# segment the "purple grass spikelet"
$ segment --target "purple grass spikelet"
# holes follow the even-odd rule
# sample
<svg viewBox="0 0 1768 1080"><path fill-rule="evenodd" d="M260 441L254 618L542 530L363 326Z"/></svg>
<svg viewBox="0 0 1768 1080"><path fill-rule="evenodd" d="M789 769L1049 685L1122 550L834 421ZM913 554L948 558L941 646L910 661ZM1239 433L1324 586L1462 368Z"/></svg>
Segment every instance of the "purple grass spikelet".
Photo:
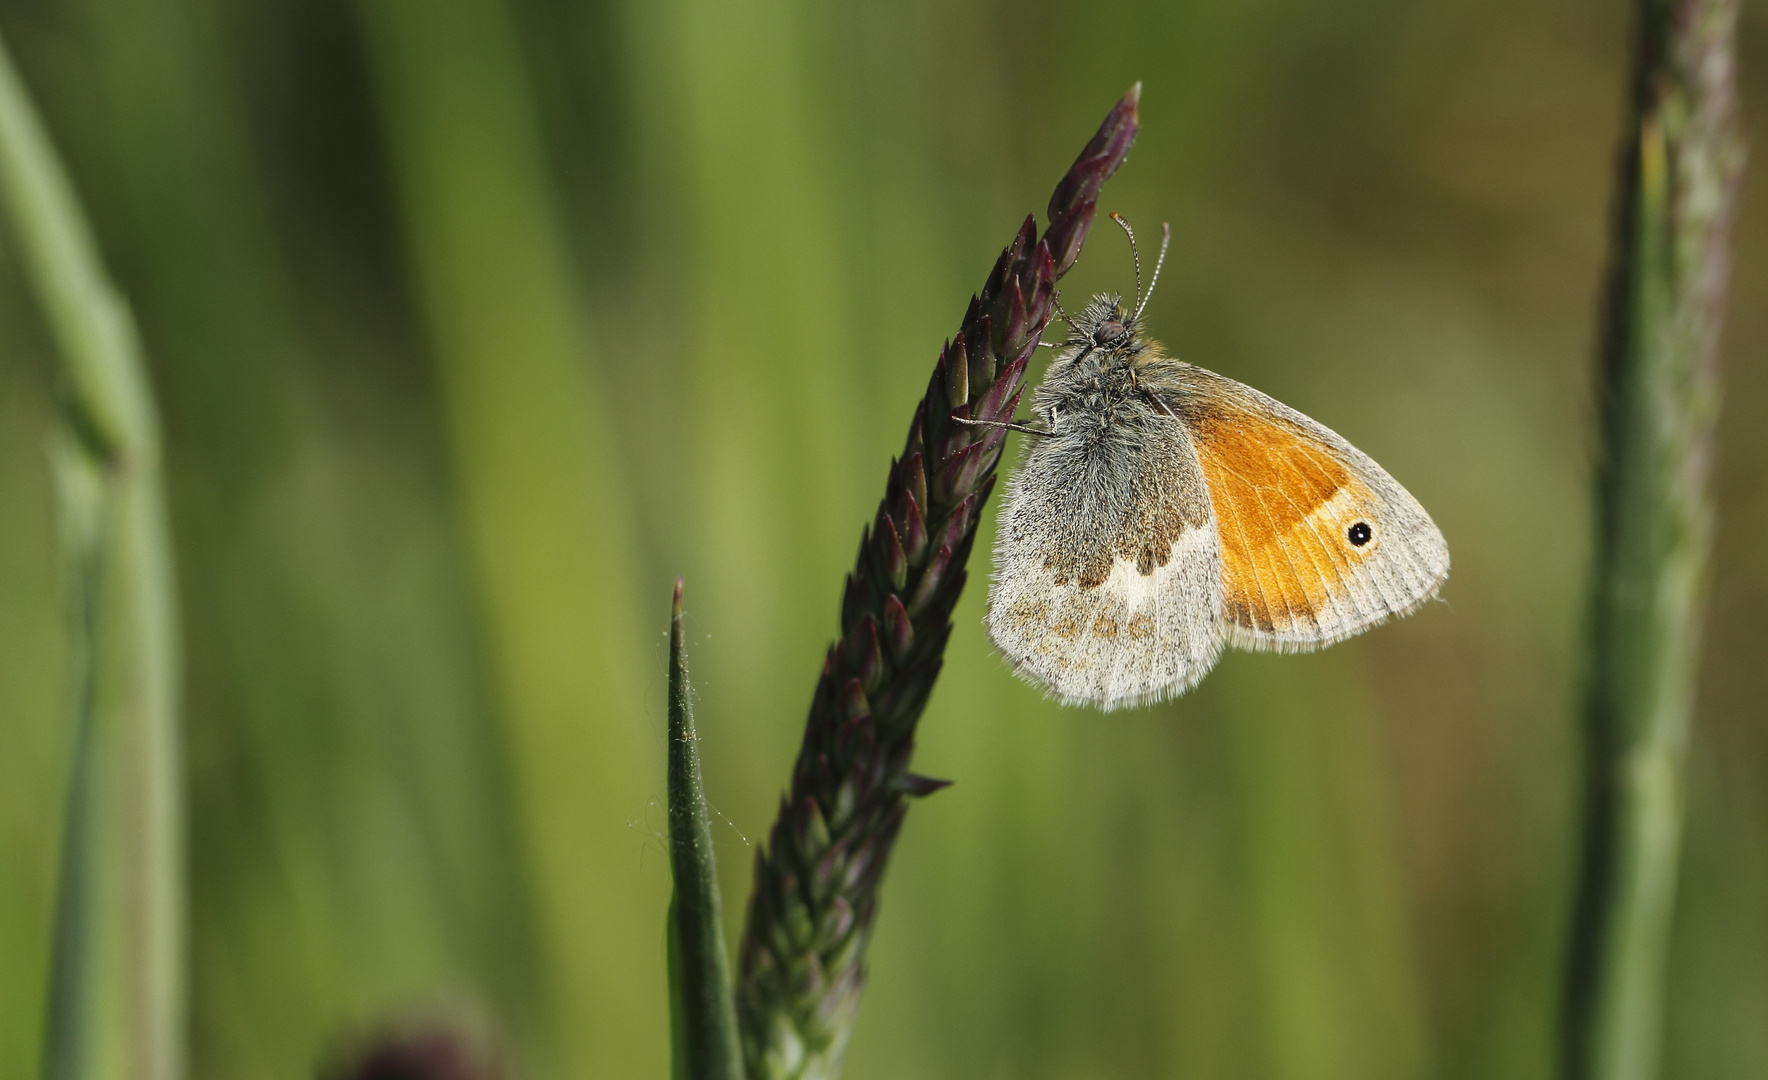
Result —
<svg viewBox="0 0 1768 1080"><path fill-rule="evenodd" d="M840 638L827 652L790 784L765 847L757 852L755 879L740 949L736 998L745 1065L750 1080L829 1080L837 1075L866 979L864 955L878 907L878 888L911 797L924 797L948 783L908 772L916 725L939 673L982 509L992 489L1007 429L960 422L1011 420L1022 392L1028 362L1055 309L1056 281L1075 263L1094 216L1100 187L1125 159L1138 129L1139 83L1116 104L1053 193L1043 236L1030 215L997 260L980 294L972 298L957 334L945 344L911 422L903 452L890 466L886 488L842 593Z"/></svg>

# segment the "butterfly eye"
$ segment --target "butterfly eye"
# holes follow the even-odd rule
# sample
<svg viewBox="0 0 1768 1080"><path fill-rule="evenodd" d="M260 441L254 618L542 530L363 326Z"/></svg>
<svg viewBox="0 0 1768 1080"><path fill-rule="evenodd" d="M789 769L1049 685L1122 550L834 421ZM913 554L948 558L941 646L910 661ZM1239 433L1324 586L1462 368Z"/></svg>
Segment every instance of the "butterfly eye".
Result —
<svg viewBox="0 0 1768 1080"><path fill-rule="evenodd" d="M1117 320L1110 320L1100 326L1096 334L1096 343L1101 344L1111 344L1125 335L1125 326Z"/></svg>
<svg viewBox="0 0 1768 1080"><path fill-rule="evenodd" d="M1360 547L1366 545L1372 538L1372 528L1365 522L1359 521L1350 527L1347 535L1350 542L1355 546Z"/></svg>

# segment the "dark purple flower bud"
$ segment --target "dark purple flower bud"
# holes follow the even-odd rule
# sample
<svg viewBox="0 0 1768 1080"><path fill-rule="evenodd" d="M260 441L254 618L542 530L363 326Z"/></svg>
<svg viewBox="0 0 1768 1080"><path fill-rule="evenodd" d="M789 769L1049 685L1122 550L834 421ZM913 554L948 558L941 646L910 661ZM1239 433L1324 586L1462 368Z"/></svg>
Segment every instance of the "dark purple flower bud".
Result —
<svg viewBox="0 0 1768 1080"><path fill-rule="evenodd" d="M801 965L794 970L790 990L799 998L820 999L827 996L827 979L819 957L812 953L806 953L802 959Z"/></svg>
<svg viewBox="0 0 1768 1080"><path fill-rule="evenodd" d="M841 707L846 717L850 719L870 715L872 711L862 685L858 679L849 679L841 688L842 703Z"/></svg>
<svg viewBox="0 0 1768 1080"><path fill-rule="evenodd" d="M785 903L780 914L780 921L786 940L790 942L793 951L801 951L812 942L815 929L808 906L794 889L784 897Z"/></svg>
<svg viewBox="0 0 1768 1080"><path fill-rule="evenodd" d="M994 345L996 356L1003 358L1014 358L1025 348L1026 332L1026 311L1024 295L1019 283L1017 279L1009 282L998 299L992 311Z"/></svg>
<svg viewBox="0 0 1768 1080"><path fill-rule="evenodd" d="M853 891L857 883L862 880L877 861L879 852L876 843L867 843L860 846L845 863L841 868L842 874L842 884L845 890Z"/></svg>
<svg viewBox="0 0 1768 1080"><path fill-rule="evenodd" d="M840 881L844 878L851 856L844 841L837 841L818 857L814 863L810 880L810 886L815 896L824 897L831 895Z"/></svg>
<svg viewBox="0 0 1768 1080"><path fill-rule="evenodd" d="M996 380L976 404L974 414L976 419L995 421L1010 420L1017 407L1023 374L1027 361L1021 358L1002 368Z"/></svg>
<svg viewBox="0 0 1768 1080"><path fill-rule="evenodd" d="M956 550L963 538L974 526L977 505L977 496L973 493L962 501L950 514L933 541L935 548L948 548Z"/></svg>
<svg viewBox="0 0 1768 1080"><path fill-rule="evenodd" d="M973 443L952 454L940 468L933 485L933 494L940 502L949 504L974 489L983 461L984 447L982 443ZM1005 431L996 427L995 431Z"/></svg>
<svg viewBox="0 0 1768 1080"><path fill-rule="evenodd" d="M1047 323L1053 308L1056 274L1054 261L1048 244L1040 241L1035 257L1035 264L1033 268L1033 288L1028 301L1028 317L1034 334L1040 334Z"/></svg>
<svg viewBox="0 0 1768 1080"><path fill-rule="evenodd" d="M993 469L999 455L999 451L1008 436L1008 429L999 426L987 428L979 442L980 448L979 475Z"/></svg>
<svg viewBox="0 0 1768 1080"><path fill-rule="evenodd" d="M869 601L869 590L863 577L857 571L848 575L842 603L841 622L844 630L854 625L867 609ZM862 557L860 561L862 565L866 562L863 556L864 547L862 541Z"/></svg>
<svg viewBox="0 0 1768 1080"><path fill-rule="evenodd" d="M942 351L940 366L943 373L948 405L954 408L966 403L970 397L969 380L969 365L961 335L955 342L948 342Z"/></svg>
<svg viewBox="0 0 1768 1080"><path fill-rule="evenodd" d="M900 599L893 593L886 598L883 608L884 637L889 649L892 662L899 664L905 660L914 644L915 637L912 623Z"/></svg>
<svg viewBox="0 0 1768 1080"><path fill-rule="evenodd" d="M970 360L970 386L973 391L980 391L993 381L997 363L997 356L993 345L990 316L984 315L967 326L965 336L966 346Z"/></svg>
<svg viewBox="0 0 1768 1080"><path fill-rule="evenodd" d="M1103 184L1125 159L1137 133L1140 84L1136 84L1116 105L1055 189L1047 209L1048 216L1053 219L1068 209L1081 203L1095 201Z"/></svg>
<svg viewBox="0 0 1768 1080"><path fill-rule="evenodd" d="M911 615L917 615L934 598L946 573L950 568L952 560L952 548L942 546L937 551L924 570L909 603L906 605Z"/></svg>
<svg viewBox="0 0 1768 1080"><path fill-rule="evenodd" d="M823 850L833 841L827 824L815 799L808 797L800 802L799 821L799 850L807 854Z"/></svg>
<svg viewBox="0 0 1768 1080"><path fill-rule="evenodd" d="M1066 213L1095 204L1109 165L1108 159L1094 157L1079 161L1053 194L1049 212L1052 222Z"/></svg>
<svg viewBox="0 0 1768 1080"><path fill-rule="evenodd" d="M874 542L873 547L881 574L890 589L897 592L906 586L908 562L900 541L896 524L881 505L872 535Z"/></svg>
<svg viewBox="0 0 1768 1080"><path fill-rule="evenodd" d="M859 715L843 724L835 740L835 755L845 768L851 768L853 762L868 758L876 749L877 743L872 733L871 714L867 712Z"/></svg>
<svg viewBox="0 0 1768 1080"><path fill-rule="evenodd" d="M820 752L816 755L814 772L816 789L823 792L833 791L836 784L837 771L826 753ZM828 805L826 801L820 803L826 809Z"/></svg>
<svg viewBox="0 0 1768 1080"><path fill-rule="evenodd" d="M1027 215L1026 219L1010 244L1001 253L984 287L982 298L985 303L997 296L1011 276L1016 272L1017 264L1036 239L1037 234L1035 216Z"/></svg>
<svg viewBox="0 0 1768 1080"><path fill-rule="evenodd" d="M927 503L927 487L923 455L918 447L915 452L906 457L899 467L898 482L902 489L913 498L918 513L923 513Z"/></svg>
<svg viewBox="0 0 1768 1080"><path fill-rule="evenodd" d="M1051 227L1046 237L1053 257L1058 278L1074 265L1078 258L1096 212L1096 202L1087 201L1061 215L1052 218Z"/></svg>
<svg viewBox="0 0 1768 1080"><path fill-rule="evenodd" d="M948 419L951 407L947 400L946 381L943 369L936 365L928 385L921 408L917 410L918 419L916 425L920 430L921 438L936 445L943 437L949 424Z"/></svg>
<svg viewBox="0 0 1768 1080"><path fill-rule="evenodd" d="M942 664L941 659L933 658L905 672L899 672L889 688L881 695L874 717L882 728L892 729L906 719L915 715L924 705Z"/></svg>
<svg viewBox="0 0 1768 1080"><path fill-rule="evenodd" d="M933 778L906 772L898 776L894 784L895 789L905 794L917 797L925 797L939 790L952 785L953 781Z"/></svg>
<svg viewBox="0 0 1768 1080"><path fill-rule="evenodd" d="M982 294L973 294L971 298L965 315L960 324L960 334L967 333L969 328L974 326L983 315L982 302ZM1001 265L997 262L997 267Z"/></svg>
<svg viewBox="0 0 1768 1080"><path fill-rule="evenodd" d="M851 903L843 896L837 896L830 905L829 910L825 913L823 922L819 929L821 935L824 940L838 942L842 940L854 926L854 912Z"/></svg>
<svg viewBox="0 0 1768 1080"><path fill-rule="evenodd" d="M1028 214L1022 223L1019 231L1009 249L1012 261L1008 277L1017 277L1022 275L1028 258L1036 243L1038 236L1035 214Z"/></svg>
<svg viewBox="0 0 1768 1080"><path fill-rule="evenodd" d="M817 1022L830 1025L851 1023L851 1017L856 1008L858 995L865 983L865 971L859 960L867 941L865 933L856 933L847 939L829 958L827 965L828 969L844 973L837 980L838 989L825 997L818 1005L813 1015Z"/></svg>
<svg viewBox="0 0 1768 1080"><path fill-rule="evenodd" d="M877 623L874 616L868 613L848 637L848 658L849 670L859 679L867 692L876 689L886 673Z"/></svg>
<svg viewBox="0 0 1768 1080"><path fill-rule="evenodd" d="M905 490L899 493L898 506L903 551L910 565L916 565L925 557L927 550L927 535L925 523L919 505L912 494Z"/></svg>

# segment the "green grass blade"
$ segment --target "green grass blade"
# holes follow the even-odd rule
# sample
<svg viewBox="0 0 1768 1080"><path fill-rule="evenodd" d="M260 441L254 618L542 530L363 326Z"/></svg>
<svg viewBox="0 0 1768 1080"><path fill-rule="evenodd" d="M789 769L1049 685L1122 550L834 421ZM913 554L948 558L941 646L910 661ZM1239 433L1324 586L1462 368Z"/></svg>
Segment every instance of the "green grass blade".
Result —
<svg viewBox="0 0 1768 1080"><path fill-rule="evenodd" d="M1723 318L1729 262L1729 233L1742 177L1742 146L1738 135L1733 36L1737 15L1736 0L1646 0L1639 6L1641 21L1628 152L1625 156L1602 358L1603 453L1593 611L1594 657L1587 702L1587 799L1583 866L1566 988L1563 1073L1570 1080L1648 1080L1658 1074L1667 954L1682 829L1683 785L1713 524L1710 476L1718 395L1717 345Z"/></svg>
<svg viewBox="0 0 1768 1080"><path fill-rule="evenodd" d="M117 949L101 917L107 874L95 826L101 817L98 786L92 655L97 626L96 603L104 502L103 481L79 442L64 427L51 442L51 471L55 484L58 525L72 596L68 685L73 693L74 742L63 815L49 993L42 1072L48 1079L72 1078L104 1071L96 1064L116 1047L114 1022L121 1010L108 1010L112 1028L105 1031L105 996L120 989L117 962L104 960Z"/></svg>
<svg viewBox="0 0 1768 1080"><path fill-rule="evenodd" d="M128 1076L134 1080L176 1080L185 1073L185 974L182 775L178 706L179 651L173 566L162 482L158 425L137 335L127 306L109 281L76 197L4 48L0 45L0 196L26 272L59 355L66 429L55 450L75 576L77 756L68 804L44 1075L60 1078Z"/></svg>
<svg viewBox="0 0 1768 1080"><path fill-rule="evenodd" d="M668 701L668 828L673 887L668 919L668 952L672 1046L672 1075L678 1080L739 1080L742 1074L730 970L723 938L716 865L702 785L685 652L682 607L682 583L678 578L672 604Z"/></svg>

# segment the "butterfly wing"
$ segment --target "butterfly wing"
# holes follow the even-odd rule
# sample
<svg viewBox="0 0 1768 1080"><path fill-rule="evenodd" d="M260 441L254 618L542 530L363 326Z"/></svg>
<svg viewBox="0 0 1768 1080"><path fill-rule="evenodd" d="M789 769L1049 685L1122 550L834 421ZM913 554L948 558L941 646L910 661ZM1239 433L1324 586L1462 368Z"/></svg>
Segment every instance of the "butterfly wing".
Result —
<svg viewBox="0 0 1768 1080"><path fill-rule="evenodd" d="M1220 557L1205 479L1185 427L1150 409L1144 414L1102 426L1065 415L1056 436L1034 440L1008 486L999 522L986 626L995 645L1021 676L1040 685L1065 704L1094 704L1109 710L1181 694L1204 676L1222 649Z"/></svg>
<svg viewBox="0 0 1768 1080"><path fill-rule="evenodd" d="M1254 649L1309 650L1342 640L1394 616L1406 614L1434 595L1448 574L1449 556L1443 536L1417 501L1375 462L1322 424L1242 384L1191 365L1177 365L1157 390L1161 401L1185 421L1209 495L1219 534L1224 613L1229 642Z"/></svg>

